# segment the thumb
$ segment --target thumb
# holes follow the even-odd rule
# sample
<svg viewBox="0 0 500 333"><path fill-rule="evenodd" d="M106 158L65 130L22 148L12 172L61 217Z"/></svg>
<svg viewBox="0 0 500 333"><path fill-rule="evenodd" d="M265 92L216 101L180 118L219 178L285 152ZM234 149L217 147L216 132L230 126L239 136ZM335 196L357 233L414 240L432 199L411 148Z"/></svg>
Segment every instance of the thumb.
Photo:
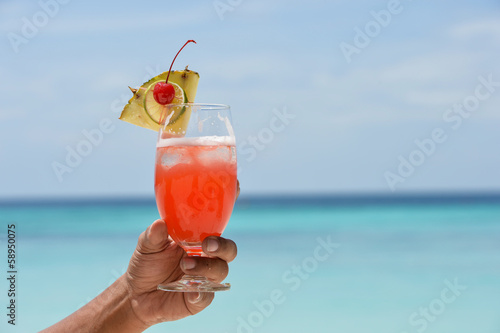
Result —
<svg viewBox="0 0 500 333"><path fill-rule="evenodd" d="M156 220L140 235L137 246L137 251L143 254L151 254L163 251L169 244L170 242L166 225L163 220Z"/></svg>

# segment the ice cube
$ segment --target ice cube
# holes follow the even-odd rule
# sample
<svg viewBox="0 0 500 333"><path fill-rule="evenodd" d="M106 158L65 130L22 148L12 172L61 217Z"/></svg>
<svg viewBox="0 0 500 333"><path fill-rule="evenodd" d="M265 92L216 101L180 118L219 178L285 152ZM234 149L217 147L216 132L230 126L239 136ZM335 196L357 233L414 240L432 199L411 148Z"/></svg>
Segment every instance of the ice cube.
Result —
<svg viewBox="0 0 500 333"><path fill-rule="evenodd" d="M179 164L186 164L191 162L191 159L189 153L186 149L187 148L177 147L171 147L165 152L164 152L160 159L162 165L168 167L172 167Z"/></svg>
<svg viewBox="0 0 500 333"><path fill-rule="evenodd" d="M201 163L206 165L211 163L214 161L231 161L232 154L230 148L226 146L217 146L215 147L210 148L212 149L207 149L203 151L198 154L198 158Z"/></svg>
<svg viewBox="0 0 500 333"><path fill-rule="evenodd" d="M180 155L178 154L164 153L161 158L161 163L162 165L167 167L171 167L177 164L180 159Z"/></svg>

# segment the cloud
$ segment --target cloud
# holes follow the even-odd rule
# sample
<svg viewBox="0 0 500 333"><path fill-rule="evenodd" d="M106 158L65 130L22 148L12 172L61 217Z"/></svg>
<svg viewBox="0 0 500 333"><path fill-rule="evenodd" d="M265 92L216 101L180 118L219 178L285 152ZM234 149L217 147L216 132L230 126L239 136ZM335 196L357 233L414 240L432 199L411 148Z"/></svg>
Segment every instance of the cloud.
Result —
<svg viewBox="0 0 500 333"><path fill-rule="evenodd" d="M463 39L471 39L481 35L485 36L489 36L498 40L500 40L500 22L496 17L495 19L491 19L476 21L472 21L451 27L449 32L451 36L456 38Z"/></svg>

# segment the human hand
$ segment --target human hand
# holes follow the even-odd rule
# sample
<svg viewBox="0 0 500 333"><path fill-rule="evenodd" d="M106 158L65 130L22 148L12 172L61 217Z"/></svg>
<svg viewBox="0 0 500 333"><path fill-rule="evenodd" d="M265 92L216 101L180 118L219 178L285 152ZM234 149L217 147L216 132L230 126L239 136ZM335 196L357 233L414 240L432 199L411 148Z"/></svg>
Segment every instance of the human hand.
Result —
<svg viewBox="0 0 500 333"><path fill-rule="evenodd" d="M164 284L178 280L185 274L204 276L217 283L223 282L228 273L228 264L237 256L237 247L233 241L221 237L211 236L206 238L202 244L203 252L210 257L195 257L188 258L183 249L175 243L168 233L165 221L157 220L140 235L136 249L133 254L126 272L123 277L130 296L130 305L135 315L140 322L148 327L161 322L177 320L200 312L210 304L214 297L214 293L197 293L167 292L156 289L159 284ZM240 193L240 185L238 180L236 199Z"/></svg>
<svg viewBox="0 0 500 333"><path fill-rule="evenodd" d="M157 285L177 281L185 274L205 276L210 280L219 283L224 280L228 273L228 263L236 257L237 251L236 244L232 241L221 237L209 236L202 243L203 252L211 257L188 257L182 248L176 244L168 234L166 224L161 220L157 220L140 235L137 247L132 257L125 276L125 280L129 290L131 306L138 319L148 327L161 322L177 320L200 312L210 304L214 297L214 293L196 293L168 292L157 290Z"/></svg>

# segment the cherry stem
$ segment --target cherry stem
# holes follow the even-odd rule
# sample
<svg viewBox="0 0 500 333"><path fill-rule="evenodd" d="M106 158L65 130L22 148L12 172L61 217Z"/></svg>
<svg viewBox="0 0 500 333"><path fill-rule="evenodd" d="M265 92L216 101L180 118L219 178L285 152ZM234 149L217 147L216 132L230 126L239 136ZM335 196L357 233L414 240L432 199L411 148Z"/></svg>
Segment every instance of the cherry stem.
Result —
<svg viewBox="0 0 500 333"><path fill-rule="evenodd" d="M169 76L173 65L178 55L182 50L188 43L192 42L196 44L197 43L193 40L188 40L180 49L175 56L170 66L168 74L165 82L168 83Z"/></svg>

